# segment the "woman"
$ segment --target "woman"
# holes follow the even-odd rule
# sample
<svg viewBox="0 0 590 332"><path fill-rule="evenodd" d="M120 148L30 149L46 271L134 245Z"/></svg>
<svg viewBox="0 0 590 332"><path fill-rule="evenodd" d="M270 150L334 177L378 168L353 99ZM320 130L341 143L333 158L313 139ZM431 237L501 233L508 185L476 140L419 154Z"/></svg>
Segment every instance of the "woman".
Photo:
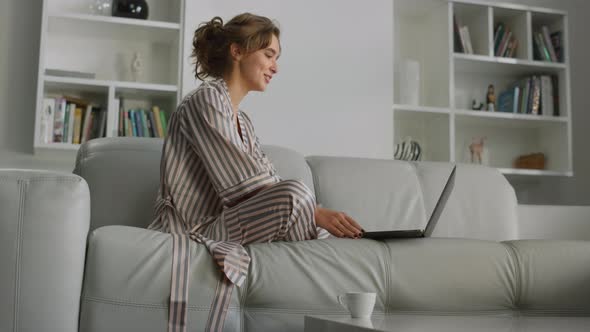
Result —
<svg viewBox="0 0 590 332"><path fill-rule="evenodd" d="M169 120L168 135L165 139L161 164L161 183L156 204L156 216L149 228L172 233L174 250L168 331L185 331L188 288L188 238L205 245L222 271L206 330L221 331L233 285L241 286L245 280L250 258L242 245L261 242L310 240L330 236L356 238L361 237L362 229L354 220L343 213L316 206L314 194L300 181L284 181L277 175L274 167L263 152L249 117L238 106L249 91L264 91L278 70L277 61L280 55L279 29L267 18L246 13L235 17L224 25L218 16L198 27L193 39L196 78L203 80L208 79L182 101Z"/></svg>

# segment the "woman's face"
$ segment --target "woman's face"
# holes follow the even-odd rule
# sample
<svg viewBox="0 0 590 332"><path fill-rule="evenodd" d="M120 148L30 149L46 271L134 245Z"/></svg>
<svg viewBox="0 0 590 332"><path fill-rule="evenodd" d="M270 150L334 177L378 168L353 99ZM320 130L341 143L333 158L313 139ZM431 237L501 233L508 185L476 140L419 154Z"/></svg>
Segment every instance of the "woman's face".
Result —
<svg viewBox="0 0 590 332"><path fill-rule="evenodd" d="M245 84L248 91L264 91L274 75L278 72L277 60L280 55L279 41L275 35L273 35L271 42L267 47L246 55L239 60L239 66L242 79Z"/></svg>

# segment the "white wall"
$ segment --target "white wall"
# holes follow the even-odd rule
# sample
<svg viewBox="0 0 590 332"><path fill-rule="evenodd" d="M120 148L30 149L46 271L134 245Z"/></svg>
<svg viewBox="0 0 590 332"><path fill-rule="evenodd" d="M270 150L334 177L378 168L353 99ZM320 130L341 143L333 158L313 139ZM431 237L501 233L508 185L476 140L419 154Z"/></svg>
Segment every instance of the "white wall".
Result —
<svg viewBox="0 0 590 332"><path fill-rule="evenodd" d="M286 1L261 0L251 1L186 0L184 57L186 61L183 76L183 95L198 85L193 76L193 69L188 58L192 49L192 35L197 26L215 16L220 16L226 21L237 14L247 11L277 20L281 29L282 54L279 60L279 70L266 92L248 95L241 106L251 117L262 143L287 146L307 155L313 154L389 158L393 156L392 127L393 80L392 47L393 33L392 20L393 8L392 1L366 1L314 0Z"/></svg>
<svg viewBox="0 0 590 332"><path fill-rule="evenodd" d="M282 27L284 53L279 61L280 71L265 94L254 94L245 99L243 106L251 115L263 143L289 146L305 154L320 154L377 157L390 157L392 148L392 120L391 116L392 92L392 1L360 1L312 0L290 1L252 0L249 6L237 1L186 0L187 18L187 30L185 44L189 46L193 31L199 23L217 15L227 19L240 12L248 10L277 19ZM34 116L34 95L36 86L42 0L1 0L0 5L0 130L0 167L39 168L69 171L73 168L72 156L41 157L32 155ZM590 67L587 60L590 56L590 45L585 34L590 30L590 22L586 17L590 10L590 2L582 0L515 0L522 4L563 9L569 12L570 34L571 90L573 122L574 178L528 178L524 181L510 180L516 188L520 203L590 205L590 155L586 144L590 139L590 99L586 98ZM196 86L188 59L189 47L185 47L186 66L183 77L183 93Z"/></svg>
<svg viewBox="0 0 590 332"><path fill-rule="evenodd" d="M548 239L571 240L590 240L590 206L560 206L518 205L518 239Z"/></svg>
<svg viewBox="0 0 590 332"><path fill-rule="evenodd" d="M38 62L42 0L31 1L3 0L0 4L0 53L0 150L7 150L29 152L33 150L34 111L35 103Z"/></svg>

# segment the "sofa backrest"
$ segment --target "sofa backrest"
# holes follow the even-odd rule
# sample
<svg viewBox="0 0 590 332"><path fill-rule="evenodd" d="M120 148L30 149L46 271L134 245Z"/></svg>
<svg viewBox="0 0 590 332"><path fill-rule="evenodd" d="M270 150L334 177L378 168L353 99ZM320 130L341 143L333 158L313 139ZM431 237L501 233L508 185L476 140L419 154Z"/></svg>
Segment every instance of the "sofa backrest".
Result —
<svg viewBox="0 0 590 332"><path fill-rule="evenodd" d="M452 163L436 162L420 162L416 163L392 160L341 157L312 156L307 158L312 170L317 198L320 203L326 207L345 212L350 215L360 223L372 229L413 229L423 227L432 213L452 168ZM434 237L456 237L499 241L517 239L517 202L515 192L504 176L495 169L481 166L458 164L454 187L452 192L433 233Z"/></svg>
<svg viewBox="0 0 590 332"><path fill-rule="evenodd" d="M74 173L84 178L88 183L91 194L91 222L90 231L105 225L123 225L146 228L153 219L154 205L159 184L160 163L163 140L156 138L146 138L118 137L93 139L83 144L78 152ZM266 145L264 150L283 179L298 179L304 182L313 191L313 183L311 171L303 156L294 150L276 146Z"/></svg>
<svg viewBox="0 0 590 332"><path fill-rule="evenodd" d="M159 184L160 160L163 140L154 138L123 138L103 138L90 140L83 144L78 151L74 173L82 177L87 181L91 195L91 231L102 226L111 225L125 225L146 228L153 219L153 208Z"/></svg>
<svg viewBox="0 0 590 332"><path fill-rule="evenodd" d="M423 226L432 212L453 164L430 162L413 163L393 160L341 157L312 156L307 158L295 151L283 147L267 145L263 148L283 179L300 179L315 192L318 202L327 207L346 212L358 221L373 228L388 227L406 228ZM145 228L153 219L153 207L158 190L161 153L164 140L153 138L124 138L94 139L83 144L79 150L74 171L88 182L91 194L91 230L107 225L125 225ZM517 205L514 190L507 181L497 170L485 167L459 164L454 188L433 235L441 237L458 237L493 240L509 240L517 238Z"/></svg>

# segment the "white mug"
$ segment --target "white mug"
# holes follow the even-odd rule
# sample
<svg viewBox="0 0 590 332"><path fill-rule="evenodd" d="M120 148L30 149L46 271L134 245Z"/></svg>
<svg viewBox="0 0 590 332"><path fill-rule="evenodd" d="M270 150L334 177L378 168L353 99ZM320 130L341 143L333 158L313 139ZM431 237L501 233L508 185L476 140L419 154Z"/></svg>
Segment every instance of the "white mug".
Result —
<svg viewBox="0 0 590 332"><path fill-rule="evenodd" d="M353 292L349 292L342 295L338 295L337 299L339 303L351 313L352 318L366 318L371 316L374 306L376 298L376 293Z"/></svg>

